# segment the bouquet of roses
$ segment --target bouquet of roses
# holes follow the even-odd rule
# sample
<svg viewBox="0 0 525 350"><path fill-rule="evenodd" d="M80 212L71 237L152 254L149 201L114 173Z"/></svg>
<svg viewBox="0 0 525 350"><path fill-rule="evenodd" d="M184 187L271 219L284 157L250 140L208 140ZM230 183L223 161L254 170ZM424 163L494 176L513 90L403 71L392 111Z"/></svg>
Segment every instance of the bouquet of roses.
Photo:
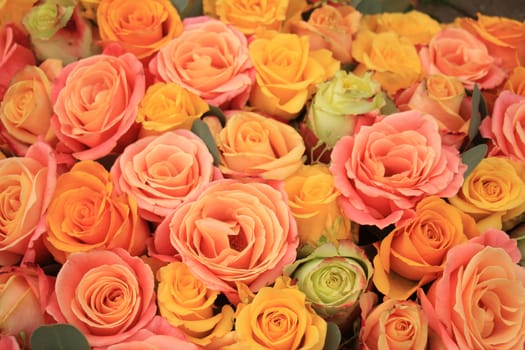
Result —
<svg viewBox="0 0 525 350"><path fill-rule="evenodd" d="M162 0L11 0L0 3L0 349L198 349L215 350L254 349L523 349L525 342L525 153L525 22L480 14L444 24L417 10L417 2L402 1L381 9L381 1L231 0L178 1Z"/></svg>

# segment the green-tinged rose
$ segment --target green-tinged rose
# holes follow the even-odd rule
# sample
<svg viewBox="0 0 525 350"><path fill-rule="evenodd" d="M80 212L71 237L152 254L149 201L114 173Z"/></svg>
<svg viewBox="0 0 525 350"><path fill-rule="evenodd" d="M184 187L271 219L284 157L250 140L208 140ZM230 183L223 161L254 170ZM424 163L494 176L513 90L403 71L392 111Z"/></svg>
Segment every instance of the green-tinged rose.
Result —
<svg viewBox="0 0 525 350"><path fill-rule="evenodd" d="M74 1L61 0L57 0L53 1L49 1L33 7L29 13L25 17L23 22L31 37L39 39L49 39L60 29L66 26L67 22L71 19L75 5Z"/></svg>
<svg viewBox="0 0 525 350"><path fill-rule="evenodd" d="M317 248L308 256L290 265L286 266L284 272L297 281L297 285L302 292L306 294L307 300L312 303L313 308L326 320L337 324L344 329L352 320L352 313L356 309L360 296L367 288L373 274L373 267L363 250L349 240L342 240L337 247L329 242Z"/></svg>
<svg viewBox="0 0 525 350"><path fill-rule="evenodd" d="M361 76L341 70L336 72L333 78L325 82L319 84L315 95L310 106L307 118L307 125L313 132L321 142L323 142L331 149L342 136L353 134L358 117L367 113L379 110L385 103L385 99L381 89L380 84L371 79L371 73L367 73Z"/></svg>

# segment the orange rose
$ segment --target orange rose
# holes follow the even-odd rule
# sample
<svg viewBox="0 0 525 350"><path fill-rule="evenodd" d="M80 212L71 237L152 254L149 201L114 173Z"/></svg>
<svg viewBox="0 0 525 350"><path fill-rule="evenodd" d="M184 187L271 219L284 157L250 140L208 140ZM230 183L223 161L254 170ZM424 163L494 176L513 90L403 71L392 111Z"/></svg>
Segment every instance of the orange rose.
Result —
<svg viewBox="0 0 525 350"><path fill-rule="evenodd" d="M442 272L446 254L450 248L479 234L474 219L436 196L429 196L419 202L415 212L416 216L390 232L378 245L378 253L373 261L375 270L373 280L377 289L386 296L397 299L406 299L419 287L433 280Z"/></svg>
<svg viewBox="0 0 525 350"><path fill-rule="evenodd" d="M25 28L22 22L24 18L38 0L21 0L13 1L5 0L0 2L0 26L4 26L8 23L12 23L20 30L25 31Z"/></svg>
<svg viewBox="0 0 525 350"><path fill-rule="evenodd" d="M80 161L74 165L70 171L59 176L46 218L48 228L45 244L58 262L64 262L69 254L78 251L87 251L99 248L110 249L118 247L124 248L133 255L140 255L146 251L146 240L149 236L149 231L145 222L138 216L136 202L126 194L118 195L114 190L110 175L99 163L92 161Z"/></svg>
<svg viewBox="0 0 525 350"><path fill-rule="evenodd" d="M487 46L488 51L492 56L502 60L502 65L507 72L511 72L515 67L525 64L525 22L503 17L495 16L487 16L477 13L477 20L470 18L464 17L456 19L456 23L461 27L473 34Z"/></svg>
<svg viewBox="0 0 525 350"><path fill-rule="evenodd" d="M139 1L115 0L103 0L98 4L97 13L97 21L101 39L105 45L116 42L123 46L125 50L134 54L140 59L146 59L155 53L172 39L182 33L182 23L177 10L169 0L143 0Z"/></svg>
<svg viewBox="0 0 525 350"><path fill-rule="evenodd" d="M509 90L514 93L525 97L525 66L519 66L514 69L503 86L501 90Z"/></svg>
<svg viewBox="0 0 525 350"><path fill-rule="evenodd" d="M236 111L230 114L226 125L218 135L218 146L221 156L221 161L219 167L226 176L238 177L247 176L275 180L283 180L295 172L303 163L302 158L305 148L303 141L299 133L289 125L253 112Z"/></svg>
<svg viewBox="0 0 525 350"><path fill-rule="evenodd" d="M292 20L289 24L289 28L290 32L300 35L305 35L309 37L311 50L326 49L330 50L335 58L342 63L349 63L352 59L351 53L352 37L357 31L362 14L350 6L341 6L335 7L325 4L312 12L307 21L299 20Z"/></svg>

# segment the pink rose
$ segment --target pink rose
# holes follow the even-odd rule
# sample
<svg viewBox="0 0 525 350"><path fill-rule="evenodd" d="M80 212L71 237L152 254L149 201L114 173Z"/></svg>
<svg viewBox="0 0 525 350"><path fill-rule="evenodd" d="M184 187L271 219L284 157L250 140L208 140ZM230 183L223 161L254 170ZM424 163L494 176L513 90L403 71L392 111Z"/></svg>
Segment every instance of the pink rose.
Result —
<svg viewBox="0 0 525 350"><path fill-rule="evenodd" d="M352 220L360 224L373 225L383 228L389 225L414 216L414 207L423 198L429 195L436 195L440 197L449 197L455 195L462 183L466 167L461 161L458 151L454 147L442 144L438 124L431 116L415 111L406 111L392 114L379 119L374 125L361 127L355 135L342 137L336 144L332 152L330 169L334 176L335 186L341 193L341 205L346 215Z"/></svg>
<svg viewBox="0 0 525 350"><path fill-rule="evenodd" d="M46 309L56 322L71 324L80 330L85 335L91 347L105 347L126 341L148 325L154 317L157 310L155 302L154 277L151 268L142 260L138 257L133 257L123 249L118 248L113 250L94 250L86 252L72 253L63 265L57 275L54 292Z"/></svg>
<svg viewBox="0 0 525 350"><path fill-rule="evenodd" d="M10 335L14 337L19 337L21 332L25 333L27 341L35 329L45 323L46 315L45 310L51 290L52 278L44 274L43 270L39 267L26 267L4 267L0 268L0 333L3 335ZM7 349L3 345L3 341L0 341L0 349ZM10 343L6 339L5 343ZM21 339L17 339L22 343Z"/></svg>
<svg viewBox="0 0 525 350"><path fill-rule="evenodd" d="M20 350L20 347L15 337L13 336L0 336L0 349L7 350Z"/></svg>
<svg viewBox="0 0 525 350"><path fill-rule="evenodd" d="M187 264L192 272L202 280L209 289L224 292L231 302L235 303L239 301L236 289L236 282L244 283L254 292L271 283L283 272L283 267L295 260L298 241L297 227L287 203L282 183L278 183L279 187L273 187L266 183L222 179L210 183L199 193L188 199L159 225L154 235L154 247L160 253L173 260L174 255L179 254L183 262Z"/></svg>
<svg viewBox="0 0 525 350"><path fill-rule="evenodd" d="M438 344L443 348L448 350L471 349L523 349L525 344L525 269L517 264L521 256L515 240L511 240L506 232L492 229L486 231L483 235L451 249L448 253L442 277L435 281L426 295L422 290L418 290L418 296L425 312L429 318L429 325L435 334L431 339L431 344Z"/></svg>
<svg viewBox="0 0 525 350"><path fill-rule="evenodd" d="M139 210L139 215L148 221L159 222L181 204L183 200L220 175L217 169L213 165L213 158L202 140L189 130L180 129L164 133L159 136L149 136L136 141L125 148L111 169L111 174L118 191L127 193L136 200Z"/></svg>
<svg viewBox="0 0 525 350"><path fill-rule="evenodd" d="M45 215L56 185L56 162L52 148L42 142L38 142L30 147L24 157L8 157L0 160L0 202L2 203L0 227L0 266L16 264L22 257L24 262L34 262L37 256L41 255L43 248L38 244L41 240L42 235L46 232Z"/></svg>
<svg viewBox="0 0 525 350"><path fill-rule="evenodd" d="M419 52L422 63L427 75L439 73L459 78L467 89L472 89L475 83L482 89L488 89L493 88L501 84L507 75L501 66L501 62L489 54L488 50L484 43L467 31L461 28L447 27L433 37L427 47L423 47Z"/></svg>
<svg viewBox="0 0 525 350"><path fill-rule="evenodd" d="M173 39L158 52L150 62L149 69L157 81L174 82L179 84L200 97L210 104L226 109L239 109L245 105L255 78L255 72L248 55L248 46L246 37L237 29L218 20L205 16L186 18L183 22L184 28L181 35Z"/></svg>
<svg viewBox="0 0 525 350"><path fill-rule="evenodd" d="M482 136L491 140L491 155L504 155L518 160L525 161L525 97L513 93L507 90L501 92L495 101L493 109L492 115L483 119L480 130Z"/></svg>
<svg viewBox="0 0 525 350"><path fill-rule="evenodd" d="M13 25L8 24L0 28L0 70L3 74L0 74L0 100L2 99L12 77L26 65L35 65L36 61L32 52L29 48L29 38L23 34L22 31Z"/></svg>
<svg viewBox="0 0 525 350"><path fill-rule="evenodd" d="M134 124L138 109L138 105L145 92L145 78L142 63L133 55L128 53L117 57L106 54L95 55L80 60L65 66L52 85L52 97L54 113L50 122L55 129L58 138L72 153L75 158L82 160L94 160L107 155L116 147L120 139L128 133Z"/></svg>
<svg viewBox="0 0 525 350"><path fill-rule="evenodd" d="M165 319L160 316L155 316L151 322L145 328L140 330L134 335L125 341L124 342L112 345L106 348L96 348L93 350L170 350L174 349L181 350L198 350L202 348L186 340L184 333L177 328L170 325Z"/></svg>

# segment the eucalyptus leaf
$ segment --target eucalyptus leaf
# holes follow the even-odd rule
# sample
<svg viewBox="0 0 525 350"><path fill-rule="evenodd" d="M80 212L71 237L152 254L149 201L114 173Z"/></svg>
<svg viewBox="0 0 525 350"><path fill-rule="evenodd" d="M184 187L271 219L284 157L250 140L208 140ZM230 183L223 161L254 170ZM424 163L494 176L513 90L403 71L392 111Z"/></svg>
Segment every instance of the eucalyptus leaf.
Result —
<svg viewBox="0 0 525 350"><path fill-rule="evenodd" d="M203 9L202 0L170 0L173 5L177 10L182 20L189 17L197 17L203 15Z"/></svg>
<svg viewBox="0 0 525 350"><path fill-rule="evenodd" d="M463 163L468 167L464 175L465 180L472 171L486 155L488 148L486 144L479 144L462 153L461 156Z"/></svg>
<svg viewBox="0 0 525 350"><path fill-rule="evenodd" d="M472 92L472 96L471 109L472 107L470 123L468 133L468 138L470 144L476 137L479 131L479 128L481 124L481 120L487 115L487 108L486 103L483 98L477 84L475 84Z"/></svg>
<svg viewBox="0 0 525 350"><path fill-rule="evenodd" d="M192 126L191 131L201 138L206 145L213 157L215 166L219 166L220 158L219 152L212 134L207 124L201 119L198 119L193 122Z"/></svg>
<svg viewBox="0 0 525 350"><path fill-rule="evenodd" d="M411 1L409 0L382 0L382 12L404 12L411 8Z"/></svg>
<svg viewBox="0 0 525 350"><path fill-rule="evenodd" d="M363 0L357 5L356 9L363 14L377 14L382 12L382 0Z"/></svg>
<svg viewBox="0 0 525 350"><path fill-rule="evenodd" d="M207 116L214 116L218 118L220 122L222 127L224 127L226 123L226 118L222 110L219 108L215 106L211 105L209 105L209 110L205 113L202 115L201 119Z"/></svg>
<svg viewBox="0 0 525 350"><path fill-rule="evenodd" d="M327 324L327 330L325 343L323 349L324 350L337 350L341 342L341 337L342 339L341 333L338 326L335 323L329 322Z"/></svg>
<svg viewBox="0 0 525 350"><path fill-rule="evenodd" d="M57 324L53 325L49 325L41 326L34 330L31 335L30 340L31 350L90 350L90 347L85 337L78 329L71 325L65 324Z"/></svg>
<svg viewBox="0 0 525 350"><path fill-rule="evenodd" d="M392 99L385 95L385 104L381 109L380 111L382 115L387 115L399 112L399 111Z"/></svg>

